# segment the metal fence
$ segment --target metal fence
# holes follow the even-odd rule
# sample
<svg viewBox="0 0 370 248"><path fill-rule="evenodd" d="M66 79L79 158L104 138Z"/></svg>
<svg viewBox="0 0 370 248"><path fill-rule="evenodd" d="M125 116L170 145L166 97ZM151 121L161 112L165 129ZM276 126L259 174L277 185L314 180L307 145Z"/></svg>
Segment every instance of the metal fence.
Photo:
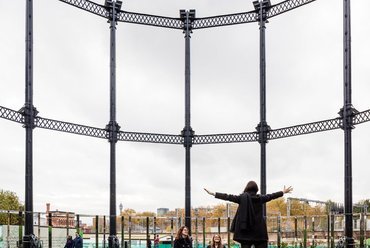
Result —
<svg viewBox="0 0 370 248"><path fill-rule="evenodd" d="M320 247L340 248L344 233L344 214L331 214L329 215L307 216L268 216L266 220L269 237L269 246L281 248L292 247L309 248ZM75 232L79 232L83 237L85 247L108 247L109 225L109 216L80 215L71 213L61 212L57 213L34 213L34 233L43 247L64 247L68 235L74 236ZM174 239L178 230L184 223L184 217L139 217L131 216L127 217L119 216L117 220L117 235L120 240L121 247L132 248L146 248L148 239L153 240L155 235L159 234L160 240L159 248L172 248ZM226 247L240 247L232 239L233 234L229 230L232 218L213 218L197 217L191 219L193 246L197 248L206 248L214 234L220 234ZM17 247L21 244L24 231L24 212L0 211L0 248ZM370 247L370 217L365 213L353 215L354 238L356 247Z"/></svg>

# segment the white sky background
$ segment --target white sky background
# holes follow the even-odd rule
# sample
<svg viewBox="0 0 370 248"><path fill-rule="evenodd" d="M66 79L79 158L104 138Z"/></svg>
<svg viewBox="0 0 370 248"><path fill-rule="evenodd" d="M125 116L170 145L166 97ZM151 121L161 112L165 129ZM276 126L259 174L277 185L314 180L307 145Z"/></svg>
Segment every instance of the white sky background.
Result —
<svg viewBox="0 0 370 248"><path fill-rule="evenodd" d="M343 42L342 31L343 1L318 0L312 3L271 19L266 28L267 54L267 122L273 129L337 117L343 102ZM42 117L103 128L109 121L109 24L102 18L56 0L34 0L34 104ZM194 31L191 40L191 124L196 134L206 134L254 131L259 121L259 32L257 23L246 24ZM117 29L117 121L123 131L179 134L184 126L184 36L181 31L123 23L119 23ZM106 140L40 129L34 129L34 211L45 211L45 203L50 202L55 209L87 214L109 214L109 144ZM280 191L285 184L294 186L293 197L344 202L344 135L342 129L272 141L267 144L267 192ZM159 207L177 208L184 207L185 191L185 149L180 145L171 145L117 142L117 204L140 211L154 211ZM193 207L222 203L207 195L202 189L239 194L250 179L260 181L259 143L194 145L191 151L191 194ZM24 105L25 61L25 1L0 1L0 105L16 110ZM370 72L370 31L367 11L370 7L370 0L352 1L352 100L354 107L360 111L369 109ZM13 191L24 201L25 132L20 124L0 119L0 188ZM124 0L123 9L128 11L173 17L179 17L179 9L196 9L196 16L201 17L249 11L253 9L252 1L236 0L159 0ZM353 202L369 198L370 123L364 123L353 129Z"/></svg>

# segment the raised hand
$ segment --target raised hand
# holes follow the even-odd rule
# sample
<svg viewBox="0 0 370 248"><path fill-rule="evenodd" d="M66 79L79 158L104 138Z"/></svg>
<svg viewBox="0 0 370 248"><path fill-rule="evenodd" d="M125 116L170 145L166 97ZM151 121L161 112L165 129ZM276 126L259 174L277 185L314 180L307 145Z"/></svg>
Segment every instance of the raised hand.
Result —
<svg viewBox="0 0 370 248"><path fill-rule="evenodd" d="M293 189L290 185L287 189L285 186L284 184L284 186L283 193L286 194L286 193L290 193L294 190Z"/></svg>
<svg viewBox="0 0 370 248"><path fill-rule="evenodd" d="M209 194L215 196L215 193L214 193L210 191L205 188L203 189Z"/></svg>

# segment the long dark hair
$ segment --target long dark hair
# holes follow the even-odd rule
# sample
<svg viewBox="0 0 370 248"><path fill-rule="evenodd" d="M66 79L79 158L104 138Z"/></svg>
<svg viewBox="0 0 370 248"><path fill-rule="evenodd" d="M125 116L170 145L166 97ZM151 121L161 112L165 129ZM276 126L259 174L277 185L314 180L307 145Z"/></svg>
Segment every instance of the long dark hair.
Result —
<svg viewBox="0 0 370 248"><path fill-rule="evenodd" d="M257 183L254 181L249 181L246 186L243 192L246 193L244 192L253 193L257 193L259 189Z"/></svg>
<svg viewBox="0 0 370 248"><path fill-rule="evenodd" d="M189 232L189 228L185 226L182 226L182 228L181 226L177 232L175 239L181 239L182 237L182 232L184 228L188 229ZM189 238L189 235L186 237Z"/></svg>
<svg viewBox="0 0 370 248"><path fill-rule="evenodd" d="M218 243L218 248L222 248L223 247L222 240L220 235L217 234L212 237L211 246L213 248L215 248L215 244L216 244L214 240L215 237L219 237L220 239L220 241Z"/></svg>

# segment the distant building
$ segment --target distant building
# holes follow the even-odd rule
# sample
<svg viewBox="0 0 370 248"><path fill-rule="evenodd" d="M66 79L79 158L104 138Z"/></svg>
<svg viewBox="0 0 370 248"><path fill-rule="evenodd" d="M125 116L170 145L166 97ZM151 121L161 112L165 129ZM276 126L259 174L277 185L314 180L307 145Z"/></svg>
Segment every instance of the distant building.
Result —
<svg viewBox="0 0 370 248"><path fill-rule="evenodd" d="M93 218L93 228L94 230L98 230L99 233L107 233L109 230L109 221L108 219L101 216L99 216L98 219L98 227L96 227L96 217ZM118 228L119 230L121 226L119 225ZM120 224L120 222L118 223Z"/></svg>
<svg viewBox="0 0 370 248"><path fill-rule="evenodd" d="M166 215L169 211L169 209L167 208L157 208L157 216L160 217Z"/></svg>
<svg viewBox="0 0 370 248"><path fill-rule="evenodd" d="M67 224L69 228L70 227L74 228L75 226L75 213L71 212L59 211L60 210L52 211L50 209L50 203L47 203L46 206L46 224L49 225L49 214L51 214L51 225L54 227L67 227Z"/></svg>

